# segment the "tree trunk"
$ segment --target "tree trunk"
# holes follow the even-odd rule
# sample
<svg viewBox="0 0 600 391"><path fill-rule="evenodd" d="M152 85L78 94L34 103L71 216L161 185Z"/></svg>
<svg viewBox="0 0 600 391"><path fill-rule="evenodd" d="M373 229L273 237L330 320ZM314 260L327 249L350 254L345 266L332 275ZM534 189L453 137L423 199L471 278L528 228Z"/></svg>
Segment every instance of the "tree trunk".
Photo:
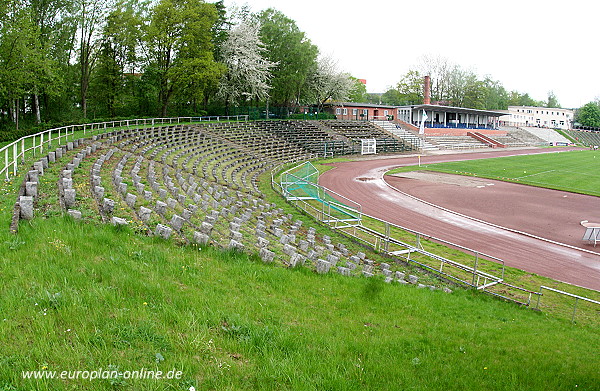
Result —
<svg viewBox="0 0 600 391"><path fill-rule="evenodd" d="M88 84L88 80L85 74L85 71L82 70L81 89L81 106L82 110L83 118L87 118L87 96Z"/></svg>
<svg viewBox="0 0 600 391"><path fill-rule="evenodd" d="M39 97L37 93L33 95L33 104L35 113L36 123L37 124L39 125L41 122L41 115L39 101Z"/></svg>
<svg viewBox="0 0 600 391"><path fill-rule="evenodd" d="M17 99L15 101L15 122L16 130L19 130L19 111L20 101L21 100Z"/></svg>

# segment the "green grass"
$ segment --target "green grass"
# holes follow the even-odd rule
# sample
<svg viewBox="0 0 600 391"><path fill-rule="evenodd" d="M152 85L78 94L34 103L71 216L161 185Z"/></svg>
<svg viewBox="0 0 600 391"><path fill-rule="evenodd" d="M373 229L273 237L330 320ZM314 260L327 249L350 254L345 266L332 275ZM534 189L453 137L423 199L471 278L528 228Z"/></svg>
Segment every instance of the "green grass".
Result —
<svg viewBox="0 0 600 391"><path fill-rule="evenodd" d="M192 385L198 390L290 389L297 390L409 389L418 390L526 390L594 389L600 380L598 373L600 340L597 324L585 317L573 324L568 317L532 311L467 290L455 289L452 294L383 283L382 279L348 278L336 274L318 275L305 268L291 269L260 263L258 256L187 246L134 234L133 229L73 221L54 210L29 222L22 222L17 236L7 233L18 181L0 184L0 217L6 228L0 234L0 390L188 390ZM121 371L148 370L182 370L181 380L22 380L21 371L46 369L60 372L117 368ZM270 190L270 173L265 174L260 184L268 202L274 202L319 233L342 239L297 210ZM41 184L50 204L56 175L49 169ZM423 276L422 281L432 283L434 277ZM345 241L355 252L359 245ZM552 305L571 308L556 301Z"/></svg>
<svg viewBox="0 0 600 391"><path fill-rule="evenodd" d="M420 170L427 170L493 179L590 195L600 196L600 152L596 151L573 151L566 152L485 159L424 165L418 168ZM389 174L418 170L414 166L391 170Z"/></svg>
<svg viewBox="0 0 600 391"><path fill-rule="evenodd" d="M575 324L460 289L451 294L385 284L380 280L315 274L305 269L290 270L260 263L253 256L192 247L174 247L170 242L139 236L125 229L77 223L67 218L50 218L23 224L18 236L0 233L3 258L0 264L3 282L0 292L0 390L142 389L161 390L213 389L220 390L260 389L273 390L369 389L460 390L470 389L533 390L593 389L598 383L598 328ZM121 370L181 370L184 376L177 380L94 380L22 380L21 370L92 370L109 367Z"/></svg>

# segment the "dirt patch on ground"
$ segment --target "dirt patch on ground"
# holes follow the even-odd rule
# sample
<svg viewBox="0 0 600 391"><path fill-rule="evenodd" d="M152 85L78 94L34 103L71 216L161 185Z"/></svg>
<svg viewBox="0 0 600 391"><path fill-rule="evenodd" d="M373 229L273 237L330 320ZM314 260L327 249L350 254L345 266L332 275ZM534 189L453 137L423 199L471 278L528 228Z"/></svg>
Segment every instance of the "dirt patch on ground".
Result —
<svg viewBox="0 0 600 391"><path fill-rule="evenodd" d="M402 173L390 175L394 177L412 179L440 184L455 185L465 187L478 187L493 186L494 184L485 179L469 177L460 175L442 173L426 171L414 171L410 172Z"/></svg>

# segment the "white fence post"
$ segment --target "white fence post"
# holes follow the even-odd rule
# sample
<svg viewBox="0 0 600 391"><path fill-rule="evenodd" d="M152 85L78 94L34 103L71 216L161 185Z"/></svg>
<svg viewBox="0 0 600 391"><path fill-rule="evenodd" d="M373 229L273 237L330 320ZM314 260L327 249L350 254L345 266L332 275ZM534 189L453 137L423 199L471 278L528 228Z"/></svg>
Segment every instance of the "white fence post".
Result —
<svg viewBox="0 0 600 391"><path fill-rule="evenodd" d="M6 148L5 151L5 164L6 180L10 179L9 178L8 167L8 148Z"/></svg>
<svg viewBox="0 0 600 391"><path fill-rule="evenodd" d="M15 177L17 173L18 155L18 149L16 141L14 144L13 142L13 174Z"/></svg>

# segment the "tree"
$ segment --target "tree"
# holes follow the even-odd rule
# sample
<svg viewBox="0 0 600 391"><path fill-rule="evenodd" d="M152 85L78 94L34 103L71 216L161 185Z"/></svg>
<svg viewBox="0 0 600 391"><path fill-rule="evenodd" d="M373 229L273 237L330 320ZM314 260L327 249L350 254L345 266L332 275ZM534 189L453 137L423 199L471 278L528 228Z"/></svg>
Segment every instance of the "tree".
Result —
<svg viewBox="0 0 600 391"><path fill-rule="evenodd" d="M431 101L444 101L449 100L449 93L452 88L452 73L456 71L457 65L452 64L447 58L440 56L424 55L419 58L418 72L422 75L429 75L431 78Z"/></svg>
<svg viewBox="0 0 600 391"><path fill-rule="evenodd" d="M238 103L242 100L247 101L254 100L263 101L269 97L271 70L276 64L268 60L264 56L265 49L259 37L260 28L255 24L245 22L235 27L229 34L220 51L227 71L220 81L218 96L224 100L228 111L229 105Z"/></svg>
<svg viewBox="0 0 600 391"><path fill-rule="evenodd" d="M537 106L541 104L530 97L528 93L521 94L517 91L512 91L509 93L508 106Z"/></svg>
<svg viewBox="0 0 600 391"><path fill-rule="evenodd" d="M483 82L483 86L485 95L485 109L490 110L506 110L508 107L508 94L506 90L499 81L494 81L489 75L484 78Z"/></svg>
<svg viewBox="0 0 600 391"><path fill-rule="evenodd" d="M133 90L126 91L127 86L132 84L139 69L139 61L138 54L142 37L140 31L142 19L143 4L140 10L140 3L128 1L120 1L108 16L102 32L101 47L98 56L96 73L94 72L90 87L93 91L93 101L97 104L101 111L108 113L111 117L115 117L118 110L123 109L127 101L132 99Z"/></svg>
<svg viewBox="0 0 600 391"><path fill-rule="evenodd" d="M410 70L405 74L403 75L396 88L399 94L399 98L402 103L406 105L423 103L423 95L424 79L418 70Z"/></svg>
<svg viewBox="0 0 600 391"><path fill-rule="evenodd" d="M41 70L43 75L38 80L42 81L32 93L32 109L35 114L35 121L39 124L44 116L48 119L51 108L50 101L62 97L57 103L61 107L57 111L62 113L70 111L65 109L70 103L65 94L68 89L66 84L70 81L68 77L70 65L71 55L74 49L73 44L77 26L76 19L72 16L74 12L74 0L28 0L28 6L32 13L33 20L38 29L39 50L43 53L45 67Z"/></svg>
<svg viewBox="0 0 600 391"><path fill-rule="evenodd" d="M78 63L80 74L79 82L80 84L80 101L83 118L87 118L87 100L91 77L92 72L97 58L99 43L99 30L107 15L110 0L76 0L79 38L79 44Z"/></svg>
<svg viewBox="0 0 600 391"><path fill-rule="evenodd" d="M0 97L5 103L9 116L17 129L19 128L19 121L21 113L21 108L25 109L25 104L21 105L21 101L28 95L43 88L50 78L48 64L41 46L39 38L39 30L32 18L32 13L18 1L9 1L5 6L5 13L0 22Z"/></svg>
<svg viewBox="0 0 600 391"><path fill-rule="evenodd" d="M280 12L273 9L267 9L257 16L261 24L261 40L267 48L267 58L272 62L277 64L273 71L271 99L276 105L291 107L298 104L306 90L308 79L315 72L317 65L318 48L309 41L299 29L294 21L288 18Z"/></svg>
<svg viewBox="0 0 600 391"><path fill-rule="evenodd" d="M160 107L160 115L166 116L170 101L174 96L178 96L184 105L204 98L204 92L208 85L217 83L225 68L216 63L213 56L213 37L212 28L217 19L217 11L214 5L198 0L162 0L155 5L151 12L150 22L146 30L145 39L147 46L148 67L156 70L152 73L157 77L158 89L158 100Z"/></svg>
<svg viewBox="0 0 600 391"><path fill-rule="evenodd" d="M314 103L316 103L320 110L327 101L346 101L354 85L354 82L349 74L341 72L337 69L337 64L330 56L320 57L317 67L314 72L310 77L308 83L308 90Z"/></svg>
<svg viewBox="0 0 600 391"><path fill-rule="evenodd" d="M387 105L391 105L395 106L404 105L405 103L404 97L398 90L393 88L389 88L388 90L381 95L381 104Z"/></svg>
<svg viewBox="0 0 600 391"><path fill-rule="evenodd" d="M546 103L546 107L549 108L559 108L561 107L556 96L553 91L549 91L548 95L548 99Z"/></svg>
<svg viewBox="0 0 600 391"><path fill-rule="evenodd" d="M596 127L600 127L600 107L598 102L590 102L577 110L575 121L579 123L584 126Z"/></svg>
<svg viewBox="0 0 600 391"><path fill-rule="evenodd" d="M357 78L351 77L353 84L348 97L348 102L362 103L366 103L368 99L366 85Z"/></svg>

